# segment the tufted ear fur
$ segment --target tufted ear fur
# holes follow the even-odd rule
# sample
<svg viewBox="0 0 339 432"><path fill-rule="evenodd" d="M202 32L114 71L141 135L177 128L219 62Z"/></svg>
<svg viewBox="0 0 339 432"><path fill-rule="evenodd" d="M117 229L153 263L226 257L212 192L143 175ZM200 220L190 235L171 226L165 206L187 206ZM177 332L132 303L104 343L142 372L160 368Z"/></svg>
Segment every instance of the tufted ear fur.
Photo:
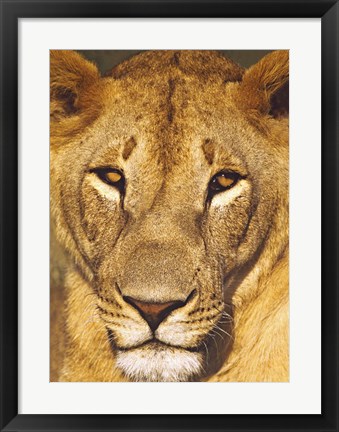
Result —
<svg viewBox="0 0 339 432"><path fill-rule="evenodd" d="M264 115L268 114L275 117L280 117L288 114L288 102L289 90L288 86L289 70L289 52L286 50L278 50L267 55L256 64L249 68L245 73L242 80L237 89L235 99L239 107L246 111L253 112Z"/></svg>
<svg viewBox="0 0 339 432"><path fill-rule="evenodd" d="M68 116L74 115L83 109L90 103L91 95L94 91L95 86L99 81L99 74L98 70L94 64L86 60L79 54L73 51L63 50L52 50L50 53L50 109L51 121L58 121Z"/></svg>

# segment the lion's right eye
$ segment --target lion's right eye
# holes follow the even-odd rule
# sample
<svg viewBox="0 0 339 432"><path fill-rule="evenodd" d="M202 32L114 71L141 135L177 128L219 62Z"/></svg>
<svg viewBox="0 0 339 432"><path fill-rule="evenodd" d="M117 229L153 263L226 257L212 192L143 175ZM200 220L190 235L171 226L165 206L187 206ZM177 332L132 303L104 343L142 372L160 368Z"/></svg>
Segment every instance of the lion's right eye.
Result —
<svg viewBox="0 0 339 432"><path fill-rule="evenodd" d="M125 188L125 179L123 173L119 170L114 168L108 167L99 167L101 168L97 168L91 169L91 172L95 173L100 179L101 180L107 184L108 184L115 187L122 193L124 192Z"/></svg>

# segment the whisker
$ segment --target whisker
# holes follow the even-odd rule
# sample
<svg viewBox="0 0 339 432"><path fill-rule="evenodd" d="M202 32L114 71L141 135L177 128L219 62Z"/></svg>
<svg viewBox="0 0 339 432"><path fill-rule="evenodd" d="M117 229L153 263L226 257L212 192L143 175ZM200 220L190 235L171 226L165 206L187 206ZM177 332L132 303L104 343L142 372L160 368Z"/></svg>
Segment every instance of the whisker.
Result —
<svg viewBox="0 0 339 432"><path fill-rule="evenodd" d="M96 305L96 303L89 303L81 312L81 316L85 314L89 311L89 309L93 307L94 309Z"/></svg>
<svg viewBox="0 0 339 432"><path fill-rule="evenodd" d="M207 359L207 363L209 363L209 353L208 348L205 342L204 341L202 342L205 347Z"/></svg>
<svg viewBox="0 0 339 432"><path fill-rule="evenodd" d="M200 366L202 369L205 375L207 375L207 374L206 370L202 364L200 364Z"/></svg>
<svg viewBox="0 0 339 432"><path fill-rule="evenodd" d="M83 296L83 298L88 298L86 297L92 296L96 297L98 296L94 293L93 292L89 293Z"/></svg>
<svg viewBox="0 0 339 432"><path fill-rule="evenodd" d="M221 338L224 343L225 341L224 336L221 334L215 329L214 328L212 332L216 335L217 335Z"/></svg>
<svg viewBox="0 0 339 432"><path fill-rule="evenodd" d="M227 335L227 336L233 340L233 336L221 328L220 326L216 325L215 327L220 331Z"/></svg>
<svg viewBox="0 0 339 432"><path fill-rule="evenodd" d="M223 317L228 318L232 321L233 321L233 317L229 314L225 312L223 312L222 315Z"/></svg>
<svg viewBox="0 0 339 432"><path fill-rule="evenodd" d="M92 314L86 321L81 324L81 328L86 326L90 323L97 322L95 318L99 318L94 314Z"/></svg>
<svg viewBox="0 0 339 432"><path fill-rule="evenodd" d="M225 311L223 309L223 311L218 308L219 307L213 306L214 308L215 309L222 314L222 317L227 318L231 319L229 320L232 321L233 321L233 317Z"/></svg>
<svg viewBox="0 0 339 432"><path fill-rule="evenodd" d="M223 324L227 323L228 324L232 322L231 320L220 320L219 319L218 324Z"/></svg>
<svg viewBox="0 0 339 432"><path fill-rule="evenodd" d="M218 358L220 357L219 352L218 345L215 339L215 335L211 334L209 335L211 336L214 343L216 347L217 352L217 356Z"/></svg>

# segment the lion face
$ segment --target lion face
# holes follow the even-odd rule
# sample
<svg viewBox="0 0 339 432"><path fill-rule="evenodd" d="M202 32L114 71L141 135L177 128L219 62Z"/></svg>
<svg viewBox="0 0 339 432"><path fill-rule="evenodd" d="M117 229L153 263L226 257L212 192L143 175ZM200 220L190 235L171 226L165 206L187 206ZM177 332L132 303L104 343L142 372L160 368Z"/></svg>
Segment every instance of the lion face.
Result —
<svg viewBox="0 0 339 432"><path fill-rule="evenodd" d="M93 78L83 91L90 100L81 103L81 95L71 99L76 109L65 111L65 93L56 97L59 107L52 146L51 182L52 206L57 223L59 237L71 254L78 269L94 290L97 312L106 330L117 365L129 379L137 381L185 381L202 379L219 369L232 345L232 295L260 255L263 245L270 237L282 199L287 201L288 177L286 140L281 144L282 129L279 120L263 114L253 121L237 102L243 71L234 64L211 53L183 53L159 52L139 56L116 70L110 78ZM62 134L62 128L68 129L71 120L76 133ZM78 126L87 118L85 127ZM76 57L74 61L85 62Z"/></svg>

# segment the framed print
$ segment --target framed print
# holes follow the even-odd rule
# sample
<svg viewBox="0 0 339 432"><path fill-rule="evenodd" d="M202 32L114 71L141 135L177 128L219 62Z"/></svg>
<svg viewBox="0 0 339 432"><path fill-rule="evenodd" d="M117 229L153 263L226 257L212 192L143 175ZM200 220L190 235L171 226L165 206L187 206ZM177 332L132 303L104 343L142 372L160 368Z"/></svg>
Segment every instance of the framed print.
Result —
<svg viewBox="0 0 339 432"><path fill-rule="evenodd" d="M2 1L2 109L1 352L1 430L320 430L337 431L337 227L338 5L335 1L296 2L224 1L216 2L74 2L48 1L43 3Z"/></svg>

